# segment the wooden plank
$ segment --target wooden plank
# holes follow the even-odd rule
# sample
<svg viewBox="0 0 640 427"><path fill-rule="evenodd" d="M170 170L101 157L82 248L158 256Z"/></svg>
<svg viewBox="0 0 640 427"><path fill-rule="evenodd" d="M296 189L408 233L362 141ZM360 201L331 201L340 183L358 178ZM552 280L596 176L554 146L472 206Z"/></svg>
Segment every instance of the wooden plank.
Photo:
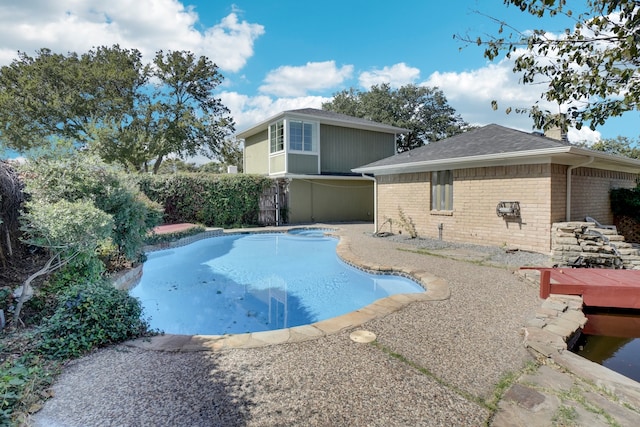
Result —
<svg viewBox="0 0 640 427"><path fill-rule="evenodd" d="M612 307L640 309L640 270L579 269L565 268L537 268L540 272L540 298L546 298L551 294L582 295L585 305L598 307Z"/></svg>

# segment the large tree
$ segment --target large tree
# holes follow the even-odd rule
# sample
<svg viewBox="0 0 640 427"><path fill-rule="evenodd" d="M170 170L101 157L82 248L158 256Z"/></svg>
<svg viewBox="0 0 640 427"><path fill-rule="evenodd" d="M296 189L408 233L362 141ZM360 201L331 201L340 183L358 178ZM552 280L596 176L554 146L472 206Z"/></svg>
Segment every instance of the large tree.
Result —
<svg viewBox="0 0 640 427"><path fill-rule="evenodd" d="M505 5L512 5L536 17L563 17L570 20L572 26L559 35L550 33L544 29L522 31L499 19L494 18L499 25L498 36L477 39L461 38L485 46L484 56L492 60L503 53L515 60L513 71L521 74L521 82L525 84L546 84L543 98L554 103L567 110L567 116L559 116L536 105L519 111L530 113L537 128L568 125L567 120L578 128L587 123L593 130L611 117L619 116L625 112L640 109L640 57L638 48L640 43L640 7L637 0L590 0L569 3L565 0L504 0Z"/></svg>
<svg viewBox="0 0 640 427"><path fill-rule="evenodd" d="M399 137L397 146L399 152L405 151L464 132L468 128L468 124L456 113L454 108L449 105L443 93L439 89L413 85L407 85L393 90L389 84L373 85L369 91L362 91L352 88L336 93L331 101L322 104L322 109L336 112L408 129L411 133Z"/></svg>
<svg viewBox="0 0 640 427"><path fill-rule="evenodd" d="M91 129L95 127L102 128L114 122L120 122L130 115L138 92L146 81L146 72L139 51L123 49L116 45L110 48L101 47L80 55L72 52L66 55L54 53L47 49L41 49L34 58L22 52L11 64L0 69L0 144L19 151L50 145L52 136L71 139L83 144L91 140Z"/></svg>
<svg viewBox="0 0 640 427"><path fill-rule="evenodd" d="M130 170L157 172L167 155L173 153L183 158L199 154L212 158L222 157L226 152L226 137L234 131L234 123L227 108L214 95L214 91L223 79L216 66L206 56L197 57L189 52L158 52L151 64L144 65L139 51L122 49L118 45L111 47L101 47L81 55L74 53L60 55L43 48L34 59L23 53L10 65L0 69L0 141L4 146L21 151L37 147L49 147L56 137L71 140L96 152L107 161L120 163Z"/></svg>
<svg viewBox="0 0 640 427"><path fill-rule="evenodd" d="M623 156L631 158L640 159L640 146L637 141L624 136L619 136L612 139L603 139L591 144L578 144L594 150L616 155Z"/></svg>

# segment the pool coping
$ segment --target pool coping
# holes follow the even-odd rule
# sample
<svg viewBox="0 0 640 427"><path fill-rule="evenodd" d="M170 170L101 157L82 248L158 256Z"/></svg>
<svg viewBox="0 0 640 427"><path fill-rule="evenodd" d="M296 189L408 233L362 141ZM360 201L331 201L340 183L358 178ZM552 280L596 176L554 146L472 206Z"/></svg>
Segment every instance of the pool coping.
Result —
<svg viewBox="0 0 640 427"><path fill-rule="evenodd" d="M412 303L420 301L435 301L448 299L450 295L449 285L445 280L424 270L407 270L368 262L357 257L352 250L348 237L341 235L339 226L317 226L306 227L298 226L271 228L231 230L223 232L217 229L213 235L210 230L188 238L188 242L177 242L157 249L180 246L206 238L225 234L279 232L287 232L293 229L325 229L328 235L338 238L336 253L341 260L354 267L373 274L394 274L413 279L425 289L425 293L405 294L397 294L377 300L367 306L346 314L310 324L283 329L237 334L213 335L193 335L161 334L128 341L125 345L151 350L180 352L201 351L220 351L237 348L256 348L280 344L306 341L358 327L365 323L397 311ZM131 272L131 277L135 277L142 272L140 268L139 273ZM128 287L121 282L117 287L124 288Z"/></svg>

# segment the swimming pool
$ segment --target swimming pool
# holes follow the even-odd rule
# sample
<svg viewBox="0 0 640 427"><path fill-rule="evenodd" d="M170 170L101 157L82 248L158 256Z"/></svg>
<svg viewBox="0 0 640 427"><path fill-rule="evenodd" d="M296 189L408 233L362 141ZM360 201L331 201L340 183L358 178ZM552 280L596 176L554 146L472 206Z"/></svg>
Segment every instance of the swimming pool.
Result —
<svg viewBox="0 0 640 427"><path fill-rule="evenodd" d="M336 253L337 239L325 236L321 230L297 229L287 233L266 233L234 234L204 239L186 246L149 253L140 282L129 291L131 295L140 299L152 327L173 334L220 335L273 330L308 324L345 314L363 307L381 298L400 293L418 293L426 291L417 283L401 276L368 274L340 261Z"/></svg>

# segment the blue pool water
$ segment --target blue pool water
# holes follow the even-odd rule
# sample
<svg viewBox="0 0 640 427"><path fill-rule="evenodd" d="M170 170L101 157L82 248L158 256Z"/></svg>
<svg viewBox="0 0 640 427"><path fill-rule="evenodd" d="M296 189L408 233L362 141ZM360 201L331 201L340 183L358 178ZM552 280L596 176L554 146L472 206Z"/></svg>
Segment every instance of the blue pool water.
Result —
<svg viewBox="0 0 640 427"><path fill-rule="evenodd" d="M272 330L308 324L341 315L361 308L377 300L394 294L424 292L423 288L414 281L399 276L367 274L340 261L336 254L337 240L314 230L301 230L290 233L238 234L205 239L183 247L149 253L140 283L130 290L130 294L140 299L152 327L172 334L198 334L215 335Z"/></svg>

